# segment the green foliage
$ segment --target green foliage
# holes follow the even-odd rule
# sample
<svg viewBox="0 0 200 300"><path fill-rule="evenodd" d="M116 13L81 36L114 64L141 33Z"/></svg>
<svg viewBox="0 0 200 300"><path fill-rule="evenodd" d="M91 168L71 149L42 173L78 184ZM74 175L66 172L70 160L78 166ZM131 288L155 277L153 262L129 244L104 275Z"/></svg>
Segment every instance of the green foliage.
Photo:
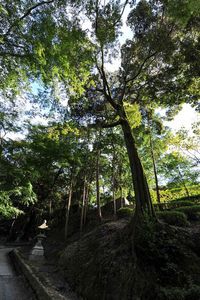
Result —
<svg viewBox="0 0 200 300"><path fill-rule="evenodd" d="M200 298L200 286L197 285L190 281L189 283L185 284L185 286L183 287L160 287L157 291L157 299L160 300L166 299L169 300L196 300Z"/></svg>
<svg viewBox="0 0 200 300"><path fill-rule="evenodd" d="M183 206L190 206L195 205L194 202L187 200L175 199L177 200L173 200L169 203L175 206L180 206L178 207Z"/></svg>
<svg viewBox="0 0 200 300"><path fill-rule="evenodd" d="M139 230L139 233L137 237L137 244L138 250L140 250L144 251L148 255L152 255L152 254L156 248L157 235L155 221L151 220L147 215L145 215L145 219L142 225ZM150 253L149 251L150 249Z"/></svg>
<svg viewBox="0 0 200 300"><path fill-rule="evenodd" d="M171 225L181 226L185 226L189 225L189 221L188 223L187 218L185 214L185 213L177 211L162 211L164 212L159 212L156 214L158 218Z"/></svg>
<svg viewBox="0 0 200 300"><path fill-rule="evenodd" d="M131 7L127 23L133 31L133 36L121 46L117 47L124 9L129 2L115 1L43 1L34 6L33 1L2 0L0 7L2 18L0 26L0 61L2 71L0 75L0 87L6 100L17 93L22 87L26 88L36 78L42 81L57 100L61 94L59 88L64 89L66 97L69 101L70 113L61 106L65 120L68 112L81 127L81 133L60 124L46 128L29 128L29 134L26 140L7 145L1 159L3 169L1 180L2 190L20 187L25 176L31 183L34 191L40 200L45 202L51 194L61 191L69 182L72 168L76 168L76 177L80 183L77 190L81 193L81 185L87 163L92 165L89 183L94 184L95 152L90 150L86 141L86 128L94 125L107 126L114 122L116 124L129 123L132 130L140 124L145 127L148 119L149 127L153 133L160 133L162 128L160 120L150 120L156 107L161 106L170 107L168 114L176 112L180 105L186 101L195 105L199 99L199 91L195 76L199 73L198 55L198 31L193 35L193 29L197 30L197 25L182 29L177 26L171 26L169 15L175 2L171 0L167 15L165 15L166 1L138 1ZM112 160L117 165L113 176L116 188L129 185L129 175L127 159L122 142L118 142L114 134L106 139L104 134L104 149L102 163L101 182L111 189L110 177L112 170L109 160L112 155ZM168 175L171 185L184 184L177 177L177 166L181 166L181 171L190 170L190 165L174 156L167 155L164 173ZM121 52L122 66L115 72L109 72L106 68L107 64ZM166 148L166 139L157 137L153 140L155 151L159 156ZM81 25L88 17L92 26L84 30ZM187 183L196 178L191 172L184 175ZM24 190L24 200L24 204L29 201ZM170 191L166 197L175 199ZM146 146L149 141L147 136L142 136L145 140ZM135 177L144 176L139 170ZM147 164L151 173L151 169L148 158ZM128 136L133 139L131 130ZM2 120L6 114L1 112ZM148 189L146 183L143 189ZM140 167L139 157L137 162ZM52 98L46 100L51 102Z"/></svg>
<svg viewBox="0 0 200 300"><path fill-rule="evenodd" d="M160 224L146 217L145 220L138 230L136 237L136 253L138 253L138 256L146 259L144 260L149 262L147 263L152 263L158 265L160 270L162 267L163 269L167 266L175 271L177 267L173 262L174 256L176 256L178 252L176 240L171 234L168 234L167 230L166 225Z"/></svg>
<svg viewBox="0 0 200 300"><path fill-rule="evenodd" d="M129 217L133 216L134 210L132 208L126 207L122 207L124 208L119 208L121 209L117 210L117 217L120 218L131 218Z"/></svg>
<svg viewBox="0 0 200 300"><path fill-rule="evenodd" d="M188 200L193 201L193 203L197 202L197 204L200 200L200 194L196 194L198 195L193 195L188 198L188 196L186 197L182 197L175 200L180 201L178 200L183 201L190 199Z"/></svg>
<svg viewBox="0 0 200 300"><path fill-rule="evenodd" d="M66 9L69 2L55 1L42 1L36 5L33 1L20 1L2 0L0 8L1 15L0 34L0 61L2 69L0 77L0 85L1 91L6 98L13 97L22 90L27 89L33 78L39 78L47 85L55 86L58 80L62 80L78 93L82 92L84 84L88 80L90 72L89 67L92 60L91 45L86 37L86 35L79 25L78 19L75 12L71 20ZM71 8L73 11L73 4Z"/></svg>
<svg viewBox="0 0 200 300"><path fill-rule="evenodd" d="M172 138L171 143L180 154L184 154L186 157L192 161L194 166L198 166L198 165L200 161L199 157L200 147L200 123L197 121L192 124L192 133L188 130L187 130L183 127L175 133L175 134Z"/></svg>
<svg viewBox="0 0 200 300"><path fill-rule="evenodd" d="M142 158L143 164L148 181L151 187L155 185L155 173L159 166L163 164L162 158L168 149L168 145L171 134L169 128L163 127L162 120L160 116L155 114L153 109L148 108L143 106L142 111L142 116L141 125L133 130L134 132L139 152ZM153 158L155 163L155 171L153 164ZM159 174L157 174L158 182L159 180Z"/></svg>
<svg viewBox="0 0 200 300"><path fill-rule="evenodd" d="M172 17L172 19L179 22L182 26L186 26L188 22L191 18L199 15L200 5L200 1L198 0L178 0L180 1L174 0L169 0L168 3L167 10L170 17Z"/></svg>
<svg viewBox="0 0 200 300"><path fill-rule="evenodd" d="M194 167L193 163L180 153L173 151L173 152L166 154L163 158L163 163L159 171L164 173L164 175L168 180L167 186L170 188L178 187L183 187L184 185L189 186L192 181L193 184L198 183L198 177L199 175L197 171Z"/></svg>
<svg viewBox="0 0 200 300"><path fill-rule="evenodd" d="M200 206L198 205L194 205L192 206L187 206L179 207L174 210L181 212L182 212L187 216L188 220L197 220L198 218L198 214L196 214L200 212Z"/></svg>
<svg viewBox="0 0 200 300"><path fill-rule="evenodd" d="M130 126L132 129L138 127L140 125L141 119L141 114L139 110L139 105L135 104L130 104L129 102L125 102L123 103L127 118L129 122Z"/></svg>
<svg viewBox="0 0 200 300"><path fill-rule="evenodd" d="M18 208L17 207L13 205L13 197L11 196L18 195L18 190L13 190L15 191L0 191L0 218L6 218L11 219L15 218L21 214L23 214L23 210ZM20 204L19 202L18 205ZM23 203L23 200L22 201Z"/></svg>
<svg viewBox="0 0 200 300"><path fill-rule="evenodd" d="M119 2L117 1L108 1L110 2L104 5L97 5L94 1L92 6L92 2L90 2L90 6L88 6L88 15L92 22L93 20L93 25L95 28L96 37L99 42L101 46L114 42L115 42L118 35L119 34L118 29L120 17L120 9ZM94 13L96 9L96 18L94 18Z"/></svg>
<svg viewBox="0 0 200 300"><path fill-rule="evenodd" d="M166 202L174 200L179 200L177 199L184 200L189 200L184 187L177 187L177 188L162 190L158 191L160 192L161 202ZM196 199L198 198L198 195L200 195L200 185L188 185L187 188L189 192L190 197L191 201L193 198ZM157 200L156 195L156 191L152 191L151 189L151 193L154 204Z"/></svg>

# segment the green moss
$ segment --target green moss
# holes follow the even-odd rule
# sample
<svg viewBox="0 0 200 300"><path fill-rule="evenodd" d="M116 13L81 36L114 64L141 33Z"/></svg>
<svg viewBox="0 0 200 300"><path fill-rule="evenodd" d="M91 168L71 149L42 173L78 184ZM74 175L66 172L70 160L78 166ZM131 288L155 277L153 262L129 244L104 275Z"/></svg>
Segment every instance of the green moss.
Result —
<svg viewBox="0 0 200 300"><path fill-rule="evenodd" d="M199 205L194 205L192 206L184 206L174 209L177 211L182 212L186 215L189 220L198 220L199 217L200 207Z"/></svg>
<svg viewBox="0 0 200 300"><path fill-rule="evenodd" d="M159 219L161 219L167 223L171 225L184 226L189 225L189 222L187 221L187 217L185 213L180 211L165 211L161 212L158 212L157 215Z"/></svg>
<svg viewBox="0 0 200 300"><path fill-rule="evenodd" d="M200 286L197 285L192 283L193 282L189 282L185 287L161 287L157 292L157 300L161 300L165 299L170 300L195 300L200 299Z"/></svg>
<svg viewBox="0 0 200 300"><path fill-rule="evenodd" d="M186 200L190 201L194 202L194 203L199 201L200 199L200 194L196 194L198 195L191 195L190 197L186 196L176 199L175 201L183 201L185 200L188 201Z"/></svg>
<svg viewBox="0 0 200 300"><path fill-rule="evenodd" d="M187 200L173 200L169 203L175 206L181 207L182 206L191 206L195 205L195 203L191 201Z"/></svg>
<svg viewBox="0 0 200 300"><path fill-rule="evenodd" d="M59 263L59 267L70 286L82 295L84 299L93 300L105 299L114 300L146 299L144 300L182 299L187 300L200 299L199 295L200 279L200 269L199 271L200 260L198 255L200 247L196 241L196 233L194 237L190 230L183 229L165 224L152 219L145 216L144 222L141 222L137 228L134 237L134 253L133 250L133 241L128 228L128 220L120 220L100 225L94 230L82 236L82 238L68 245L66 249L62 252ZM185 215L181 212L175 211L174 214L181 218L186 219ZM171 218L172 212L167 212ZM126 221L123 228L120 226ZM121 211L127 211L126 208Z"/></svg>
<svg viewBox="0 0 200 300"><path fill-rule="evenodd" d="M133 210L134 212L133 208L125 207L121 208L117 211L117 217L120 218L128 218L132 216L133 216Z"/></svg>

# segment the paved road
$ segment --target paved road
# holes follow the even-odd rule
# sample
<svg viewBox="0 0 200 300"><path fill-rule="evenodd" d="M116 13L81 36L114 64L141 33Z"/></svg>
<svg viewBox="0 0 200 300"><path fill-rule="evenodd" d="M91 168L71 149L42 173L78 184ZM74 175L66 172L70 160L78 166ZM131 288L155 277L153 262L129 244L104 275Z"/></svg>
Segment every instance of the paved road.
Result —
<svg viewBox="0 0 200 300"><path fill-rule="evenodd" d="M0 247L0 300L36 300L36 299L26 282L25 283L22 277L22 276L16 274L15 270L12 267L8 254L12 249L13 248L8 248L1 246Z"/></svg>

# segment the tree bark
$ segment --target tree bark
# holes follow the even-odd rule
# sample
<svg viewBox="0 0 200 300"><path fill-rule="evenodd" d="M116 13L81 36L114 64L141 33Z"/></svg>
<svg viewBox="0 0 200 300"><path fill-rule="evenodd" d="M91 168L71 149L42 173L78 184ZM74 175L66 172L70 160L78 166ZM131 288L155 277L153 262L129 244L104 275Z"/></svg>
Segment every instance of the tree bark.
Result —
<svg viewBox="0 0 200 300"><path fill-rule="evenodd" d="M98 147L97 151L96 166L96 188L97 200L98 216L101 223L102 217L101 209L100 200L100 195L99 180L99 168L100 154L100 150Z"/></svg>
<svg viewBox="0 0 200 300"><path fill-rule="evenodd" d="M116 205L115 188L115 164L114 166L115 162L115 154L113 151L113 155L112 168L112 180L113 196L113 206L114 218L116 218L116 214L117 210Z"/></svg>
<svg viewBox="0 0 200 300"><path fill-rule="evenodd" d="M151 134L150 136L150 140L151 154L153 163L154 173L156 188L157 198L157 202L160 203L161 203L160 198L159 187L158 182L157 171L155 159L153 148L153 142L152 144Z"/></svg>
<svg viewBox="0 0 200 300"><path fill-rule="evenodd" d="M69 215L71 206L71 202L73 189L74 177L74 173L72 169L71 178L69 189L69 193L68 200L66 208L66 213L65 226L65 230L64 235L66 241L68 233Z"/></svg>
<svg viewBox="0 0 200 300"><path fill-rule="evenodd" d="M83 189L82 202L81 214L80 227L80 234L81 234L83 230L84 218L85 207L86 193L86 187L87 183L86 176L85 174L84 179Z"/></svg>
<svg viewBox="0 0 200 300"><path fill-rule="evenodd" d="M123 194L122 179L122 168L120 165L119 171L120 185L119 184L120 194L120 208L123 208L124 207L123 198Z"/></svg>
<svg viewBox="0 0 200 300"><path fill-rule="evenodd" d="M155 217L155 214L151 199L151 198L147 182L139 155L137 149L134 137L130 126L127 120L122 120L122 128L124 135L126 145L130 164L131 170L134 189L135 195L136 205L135 220L143 216L146 211L150 217Z"/></svg>
<svg viewBox="0 0 200 300"><path fill-rule="evenodd" d="M120 207L123 208L124 207L123 198L123 189L121 185L120 186Z"/></svg>
<svg viewBox="0 0 200 300"><path fill-rule="evenodd" d="M189 192L185 183L185 179L184 181L183 176L181 172L179 166L178 168L179 175L180 177L180 181L182 182L185 189L186 193L188 197L189 199L190 197L190 196Z"/></svg>
<svg viewBox="0 0 200 300"><path fill-rule="evenodd" d="M87 214L88 207L89 199L90 192L88 184L87 185L86 193L85 208L84 213L83 224L85 225L86 224Z"/></svg>

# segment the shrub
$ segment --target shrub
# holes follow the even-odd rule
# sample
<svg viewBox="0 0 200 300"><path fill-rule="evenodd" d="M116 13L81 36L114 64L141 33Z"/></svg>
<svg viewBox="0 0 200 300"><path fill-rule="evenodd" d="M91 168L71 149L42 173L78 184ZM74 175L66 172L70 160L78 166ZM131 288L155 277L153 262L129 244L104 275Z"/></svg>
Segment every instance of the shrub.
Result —
<svg viewBox="0 0 200 300"><path fill-rule="evenodd" d="M200 201L200 194L196 194L198 195L190 195L189 197L187 196L179 198L173 201L182 201L186 200L191 201L194 203Z"/></svg>
<svg viewBox="0 0 200 300"><path fill-rule="evenodd" d="M160 190L160 194L161 202L168 201L166 202L176 199L185 200L200 201L200 184L196 185L190 186L187 186L187 187L190 197L188 198L184 187L175 188L171 189L164 189ZM153 202L153 203L157 203L157 195L155 190L151 190L151 194Z"/></svg>
<svg viewBox="0 0 200 300"><path fill-rule="evenodd" d="M189 201L185 200L180 200L176 199L178 200L173 200L170 202L170 206L171 205L175 207L188 206L196 205L195 204L195 203L191 201L187 200Z"/></svg>
<svg viewBox="0 0 200 300"><path fill-rule="evenodd" d="M200 212L197 212L196 215L196 219L199 220L200 220Z"/></svg>
<svg viewBox="0 0 200 300"><path fill-rule="evenodd" d="M190 220L198 220L199 217L200 207L199 205L195 205L191 206L184 206L176 208L175 210L179 212L183 212L187 217Z"/></svg>
<svg viewBox="0 0 200 300"><path fill-rule="evenodd" d="M158 218L163 220L165 222L171 225L184 226L189 225L189 221L188 223L186 215L184 212L174 211L165 211L161 212L158 212L157 214Z"/></svg>
<svg viewBox="0 0 200 300"><path fill-rule="evenodd" d="M124 208L119 208L121 209L117 210L117 214L118 218L128 218L132 216L133 216L133 208L126 207L122 207Z"/></svg>
<svg viewBox="0 0 200 300"><path fill-rule="evenodd" d="M192 283L189 283L188 286L184 287L162 287L157 290L157 299L160 300L164 299L173 300L195 300L200 299L200 286L197 285Z"/></svg>

